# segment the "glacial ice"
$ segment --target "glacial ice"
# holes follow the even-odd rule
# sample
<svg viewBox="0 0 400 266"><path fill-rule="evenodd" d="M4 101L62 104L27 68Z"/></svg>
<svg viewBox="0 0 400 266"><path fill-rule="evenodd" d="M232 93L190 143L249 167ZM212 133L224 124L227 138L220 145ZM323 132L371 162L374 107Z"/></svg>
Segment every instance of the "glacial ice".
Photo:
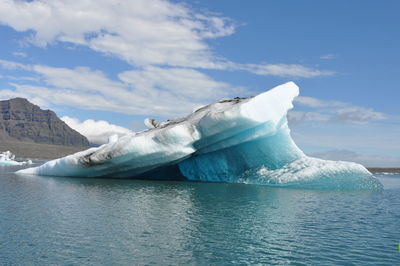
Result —
<svg viewBox="0 0 400 266"><path fill-rule="evenodd" d="M32 164L32 162L31 160L23 161L20 162L15 160L15 155L9 151L5 151L7 152L1 152L0 155L0 166L10 166L23 165Z"/></svg>
<svg viewBox="0 0 400 266"><path fill-rule="evenodd" d="M328 161L307 157L296 145L290 136L290 131L286 117L287 111L293 107L292 101L300 93L296 84L289 82L253 97L245 98L224 99L198 109L188 116L161 123L151 120L145 120L149 130L110 139L109 143L58 159L50 161L38 167L19 170L19 174L59 176L128 178L161 179L182 179L196 181L244 183L284 187L350 189L380 189L382 184L363 166L355 163Z"/></svg>

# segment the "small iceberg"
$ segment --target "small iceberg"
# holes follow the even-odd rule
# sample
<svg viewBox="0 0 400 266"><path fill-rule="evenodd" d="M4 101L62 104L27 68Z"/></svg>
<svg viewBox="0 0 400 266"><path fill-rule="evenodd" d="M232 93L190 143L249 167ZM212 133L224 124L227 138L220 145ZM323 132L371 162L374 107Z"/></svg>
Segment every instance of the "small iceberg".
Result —
<svg viewBox="0 0 400 266"><path fill-rule="evenodd" d="M298 188L347 189L379 189L383 186L364 166L355 163L326 161L306 156L297 146L291 137L286 116L289 109L293 108L292 101L299 93L299 88L292 81L253 97L243 98L225 99L197 109L188 116L160 123L152 119L146 119L145 124L149 129L145 131L126 135L119 138L111 138L107 144L48 162L38 167L20 170L20 174L59 176L158 179L180 179L196 181L242 183Z"/></svg>
<svg viewBox="0 0 400 266"><path fill-rule="evenodd" d="M20 162L15 160L15 155L9 151L4 152L0 153L0 166L12 166L23 165L32 164L32 161L30 160Z"/></svg>

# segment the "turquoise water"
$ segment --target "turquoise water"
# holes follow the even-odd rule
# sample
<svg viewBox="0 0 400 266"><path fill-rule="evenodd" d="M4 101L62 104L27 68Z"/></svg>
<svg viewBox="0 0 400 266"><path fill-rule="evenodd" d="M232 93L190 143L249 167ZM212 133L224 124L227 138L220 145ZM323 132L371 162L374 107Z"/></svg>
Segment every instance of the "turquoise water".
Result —
<svg viewBox="0 0 400 266"><path fill-rule="evenodd" d="M2 167L0 171L0 265L120 265L149 264L172 265L289 264L303 265L318 264L344 264L365 265L370 264L395 265L400 263L400 253L397 249L400 239L400 175L378 175L385 188L381 191L337 191L272 188L263 186L234 184L128 180L61 178L30 176L19 176L12 174L19 167Z"/></svg>

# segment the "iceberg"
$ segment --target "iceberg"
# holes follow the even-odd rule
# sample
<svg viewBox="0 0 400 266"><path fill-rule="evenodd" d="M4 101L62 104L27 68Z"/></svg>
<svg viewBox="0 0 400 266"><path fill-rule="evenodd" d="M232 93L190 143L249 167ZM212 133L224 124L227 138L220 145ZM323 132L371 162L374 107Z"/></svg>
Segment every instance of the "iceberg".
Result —
<svg viewBox="0 0 400 266"><path fill-rule="evenodd" d="M112 138L109 143L48 162L38 167L19 170L19 174L55 176L160 179L179 179L195 181L245 183L284 187L351 189L379 189L383 185L363 166L355 163L327 161L308 157L300 150L291 138L286 116L288 111L293 108L292 101L299 93L299 88L292 81L253 97L244 98L224 99L198 109L188 116L161 123L147 118L145 122L149 129L142 132L129 134L118 138Z"/></svg>
<svg viewBox="0 0 400 266"><path fill-rule="evenodd" d="M4 152L0 153L0 166L10 166L23 165L32 164L32 161L30 160L19 162L15 160L15 155L9 151Z"/></svg>

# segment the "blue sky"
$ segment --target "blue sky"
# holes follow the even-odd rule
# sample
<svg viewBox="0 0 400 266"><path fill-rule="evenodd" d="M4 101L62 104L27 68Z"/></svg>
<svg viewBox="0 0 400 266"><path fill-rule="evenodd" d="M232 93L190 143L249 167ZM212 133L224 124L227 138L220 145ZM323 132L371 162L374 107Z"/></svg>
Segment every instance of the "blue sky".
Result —
<svg viewBox="0 0 400 266"><path fill-rule="evenodd" d="M289 116L293 136L297 144L308 154L314 154L324 158L354 160L370 166L400 166L400 95L398 78L400 74L400 32L399 1L172 1L150 0L120 1L20 1L0 0L0 98L25 97L44 108L52 109L78 130L100 142L111 132L126 132L125 128L141 130L144 117L151 116L162 120L187 114L195 107L226 97L253 95L291 80L300 86L301 94Z"/></svg>

